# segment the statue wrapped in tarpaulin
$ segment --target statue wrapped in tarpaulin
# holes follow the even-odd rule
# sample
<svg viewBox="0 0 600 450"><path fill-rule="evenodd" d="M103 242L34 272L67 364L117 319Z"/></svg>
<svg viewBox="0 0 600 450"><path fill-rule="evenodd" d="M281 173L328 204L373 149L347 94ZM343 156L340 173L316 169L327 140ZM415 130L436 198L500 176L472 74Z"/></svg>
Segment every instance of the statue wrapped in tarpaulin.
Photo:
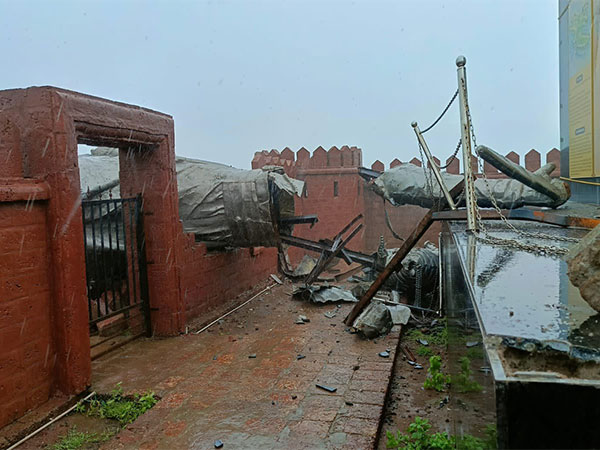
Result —
<svg viewBox="0 0 600 450"><path fill-rule="evenodd" d="M211 246L252 247L257 246L276 247L281 233L291 234L291 225L281 225L281 219L294 217L294 196L302 194L304 183L286 176L281 168L273 167L260 170L243 170L220 164L187 158L176 157L176 168L179 199L179 212L184 231L195 235L198 242L204 242ZM86 200L109 198L109 191L113 198L119 198L119 158L117 149L97 148L89 155L80 155L79 162L82 196Z"/></svg>

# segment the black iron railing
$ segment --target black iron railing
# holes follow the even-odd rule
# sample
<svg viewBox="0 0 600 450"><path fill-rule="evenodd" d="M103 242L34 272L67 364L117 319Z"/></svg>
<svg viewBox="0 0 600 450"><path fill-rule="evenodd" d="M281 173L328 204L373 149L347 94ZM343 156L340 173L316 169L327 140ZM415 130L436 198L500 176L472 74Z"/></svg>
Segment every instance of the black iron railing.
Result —
<svg viewBox="0 0 600 450"><path fill-rule="evenodd" d="M142 201L140 197L130 198L82 201L82 206L88 299L88 307L90 330L94 331L97 323L120 314L129 317L132 309L139 308L143 318L143 325L149 333L149 318L147 272L145 254L145 239L143 229Z"/></svg>

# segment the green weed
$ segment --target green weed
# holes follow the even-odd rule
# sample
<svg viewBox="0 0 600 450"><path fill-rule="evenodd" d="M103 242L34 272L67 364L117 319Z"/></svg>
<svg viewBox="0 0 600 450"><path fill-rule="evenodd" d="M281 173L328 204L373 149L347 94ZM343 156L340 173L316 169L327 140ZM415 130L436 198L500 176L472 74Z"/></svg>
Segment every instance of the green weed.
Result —
<svg viewBox="0 0 600 450"><path fill-rule="evenodd" d="M423 345L420 345L417 349L416 353L420 356L428 357L436 354L430 348Z"/></svg>
<svg viewBox="0 0 600 450"><path fill-rule="evenodd" d="M486 429L487 439L481 439L471 435L466 434L459 438L449 435L446 432L430 433L431 425L427 419L416 417L414 422L409 425L405 434L399 431L395 435L388 431L387 434L388 441L386 446L390 449L423 450L447 450L456 448L462 450L491 450L496 449L496 430L495 425L489 425Z"/></svg>
<svg viewBox="0 0 600 450"><path fill-rule="evenodd" d="M440 433L428 434L431 427L429 420L416 417L414 422L409 425L406 434L398 431L396 435L388 431L387 433L388 441L386 447L392 449L422 450L429 449L439 449L443 450L448 449L454 449L456 444L455 439L444 432Z"/></svg>
<svg viewBox="0 0 600 450"><path fill-rule="evenodd" d="M141 395L135 394L132 399L123 396L123 390L119 382L108 398L96 397L92 398L87 406L81 403L77 406L76 411L87 414L89 416L96 416L102 418L116 420L123 426L133 422L141 415L154 406L159 401L153 392L149 391Z"/></svg>
<svg viewBox="0 0 600 450"><path fill-rule="evenodd" d="M461 369L460 373L452 377L451 381L453 385L458 391L463 393L470 392L479 392L482 390L482 386L474 380L471 379L472 372L470 366L470 360L466 355L460 358Z"/></svg>
<svg viewBox="0 0 600 450"><path fill-rule="evenodd" d="M99 444L108 440L112 436L112 432L105 432L100 434L96 433L82 432L78 432L76 428L74 427L56 443L51 448L54 450L73 450L78 449L86 445L95 444Z"/></svg>
<svg viewBox="0 0 600 450"><path fill-rule="evenodd" d="M441 358L438 356L431 356L429 360L430 362L430 366L428 369L428 374L425 380L423 387L426 389L433 389L441 393L449 382L450 384L450 376L446 375L441 372Z"/></svg>
<svg viewBox="0 0 600 450"><path fill-rule="evenodd" d="M417 341L420 340L427 340L431 344L443 347L447 346L448 342L448 330L446 324L444 320L441 325L431 330L432 331L428 334L423 333L420 329L414 328L411 329L406 332L405 337L409 340Z"/></svg>

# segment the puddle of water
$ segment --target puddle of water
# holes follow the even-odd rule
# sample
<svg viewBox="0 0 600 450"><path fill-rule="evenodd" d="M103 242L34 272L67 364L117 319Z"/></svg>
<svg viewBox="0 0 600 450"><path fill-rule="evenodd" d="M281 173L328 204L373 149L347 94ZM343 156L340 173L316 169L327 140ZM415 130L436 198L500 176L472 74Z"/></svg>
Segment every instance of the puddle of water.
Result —
<svg viewBox="0 0 600 450"><path fill-rule="evenodd" d="M466 269L470 274L476 305L486 334L507 336L544 341L565 341L573 345L585 347L597 353L600 346L600 316L581 297L578 289L571 284L568 278L566 262L558 258L538 255L514 249L486 244L476 240L465 232L463 223L456 222L450 225L458 246L458 251ZM530 222L512 222L516 227L532 232L538 232L559 236L581 237L587 230L557 228ZM505 227L495 226L490 231L493 236L523 241L525 239ZM539 239L529 240L542 245L566 246L570 243Z"/></svg>

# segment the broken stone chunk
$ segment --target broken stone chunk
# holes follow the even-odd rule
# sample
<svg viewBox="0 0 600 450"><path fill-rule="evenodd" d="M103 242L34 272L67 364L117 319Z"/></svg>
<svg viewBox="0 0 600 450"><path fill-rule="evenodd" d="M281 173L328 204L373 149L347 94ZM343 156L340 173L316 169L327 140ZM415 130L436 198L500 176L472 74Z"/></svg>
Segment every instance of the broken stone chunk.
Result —
<svg viewBox="0 0 600 450"><path fill-rule="evenodd" d="M217 448L222 448L224 444L223 443L221 440L216 440L214 443L214 447Z"/></svg>
<svg viewBox="0 0 600 450"><path fill-rule="evenodd" d="M371 339L389 332L393 324L391 314L388 308L383 303L377 302L371 302L355 321L354 326L364 337Z"/></svg>
<svg viewBox="0 0 600 450"><path fill-rule="evenodd" d="M568 275L572 284L578 287L582 298L586 300L593 309L600 312L600 225L598 225L585 236L580 242L573 246L565 257L568 268Z"/></svg>
<svg viewBox="0 0 600 450"><path fill-rule="evenodd" d="M384 351L379 353L379 356L385 358L389 358L390 354L388 351Z"/></svg>

